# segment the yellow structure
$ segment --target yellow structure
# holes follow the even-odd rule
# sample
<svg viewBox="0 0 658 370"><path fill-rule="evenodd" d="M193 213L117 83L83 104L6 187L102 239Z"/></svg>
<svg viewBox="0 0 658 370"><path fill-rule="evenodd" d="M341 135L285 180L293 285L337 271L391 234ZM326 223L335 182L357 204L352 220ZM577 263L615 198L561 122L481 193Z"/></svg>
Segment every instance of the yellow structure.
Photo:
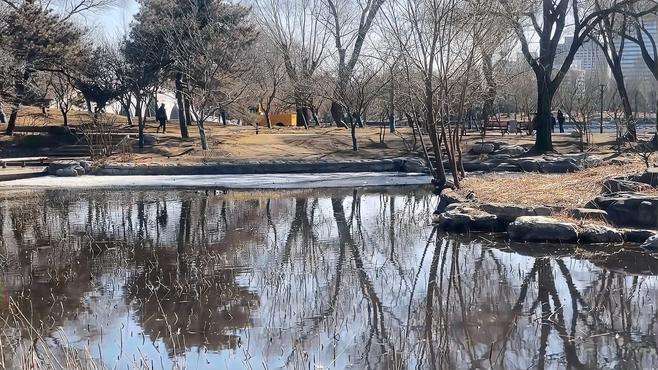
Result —
<svg viewBox="0 0 658 370"><path fill-rule="evenodd" d="M297 117L296 113L280 113L276 114L270 114L270 120L273 127L279 126L280 127L293 127L297 125ZM259 117L259 126L267 126L265 115L264 114Z"/></svg>

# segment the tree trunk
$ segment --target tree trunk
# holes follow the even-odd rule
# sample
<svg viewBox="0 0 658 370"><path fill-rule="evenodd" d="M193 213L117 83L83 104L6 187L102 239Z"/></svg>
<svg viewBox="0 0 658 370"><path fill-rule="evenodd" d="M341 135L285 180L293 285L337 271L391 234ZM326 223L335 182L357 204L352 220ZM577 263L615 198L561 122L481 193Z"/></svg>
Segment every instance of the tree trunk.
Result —
<svg viewBox="0 0 658 370"><path fill-rule="evenodd" d="M185 116L186 121L189 126L193 125L193 121L194 122L192 118L190 104L189 98L184 98L184 110Z"/></svg>
<svg viewBox="0 0 658 370"><path fill-rule="evenodd" d="M317 114L317 109L313 108L311 108L312 118L314 123L316 127L321 125L320 124Z"/></svg>
<svg viewBox="0 0 658 370"><path fill-rule="evenodd" d="M184 111L184 107L182 89L182 73L177 72L175 76L175 87L176 91L175 94L177 102L178 111L178 115L181 137L183 139L189 138L189 132L188 132L186 119Z"/></svg>
<svg viewBox="0 0 658 370"><path fill-rule="evenodd" d="M199 130L200 140L201 140L202 150L208 150L208 147L206 134L204 126L204 122L200 121L197 121L197 125Z"/></svg>
<svg viewBox="0 0 658 370"><path fill-rule="evenodd" d="M439 139L436 128L434 115L433 100L434 93L430 77L426 77L425 90L426 125L427 125L435 157L435 185L441 190L444 188L447 182L445 168L443 162L443 157Z"/></svg>
<svg viewBox="0 0 658 370"><path fill-rule="evenodd" d="M391 69L391 76L389 96L389 117L388 117L390 133L396 133L395 110L395 87L393 75L393 69Z"/></svg>
<svg viewBox="0 0 658 370"><path fill-rule="evenodd" d="M124 110L125 114L124 114L130 127L134 126L133 125L132 116L130 109L130 100L128 100L127 104L125 101L121 102L121 104Z"/></svg>
<svg viewBox="0 0 658 370"><path fill-rule="evenodd" d="M13 133L15 129L17 117L20 106L20 104L16 103L12 108L7 126L5 133L5 135L13 135Z"/></svg>
<svg viewBox="0 0 658 370"><path fill-rule="evenodd" d="M270 117L270 108L265 108L263 111L264 114L265 112L265 123L267 124L267 128L271 129L272 127L272 120Z"/></svg>
<svg viewBox="0 0 658 370"><path fill-rule="evenodd" d="M64 126L68 126L68 111L62 107L60 105L60 111L62 115L63 119L63 124Z"/></svg>
<svg viewBox="0 0 658 370"><path fill-rule="evenodd" d="M537 153L545 153L553 150L551 131L551 111L553 96L554 95L550 88L550 76L543 76L537 76L537 87L538 91L537 108L537 114L535 118L536 132L535 149Z"/></svg>
<svg viewBox="0 0 658 370"><path fill-rule="evenodd" d="M349 120L351 137L352 141L352 148L354 152L358 152L358 144L356 136L356 124L357 124L354 119L352 114L350 114L348 118Z"/></svg>
<svg viewBox="0 0 658 370"><path fill-rule="evenodd" d="M346 128L348 127L344 121L343 119L344 117L344 110L341 104L335 101L332 101L330 109L330 112L333 120L336 125L336 127L341 127Z"/></svg>
<svg viewBox="0 0 658 370"><path fill-rule="evenodd" d="M26 88L26 84L30 77L31 73L27 70L25 70L22 76L22 80L17 80L15 84L15 100L10 116L5 133L7 135L13 135L14 130L15 130L18 113L24 97Z"/></svg>
<svg viewBox="0 0 658 370"><path fill-rule="evenodd" d="M354 113L353 117L356 124L359 128L364 128L364 124L362 116L360 113Z"/></svg>
<svg viewBox="0 0 658 370"><path fill-rule="evenodd" d="M299 104L296 111L297 117L297 123L296 121L297 126L300 126L300 124L307 129L309 128L309 123L310 119L309 110L308 108L300 105Z"/></svg>
<svg viewBox="0 0 658 370"><path fill-rule="evenodd" d="M2 102L0 102L0 123L5 124L6 124L6 119L3 108Z"/></svg>
<svg viewBox="0 0 658 370"><path fill-rule="evenodd" d="M136 110L136 114L138 121L138 146L141 152L144 148L145 140L144 138L145 120L143 116L142 111L141 102L140 102L138 97L136 97L136 102L135 106Z"/></svg>
<svg viewBox="0 0 658 370"><path fill-rule="evenodd" d="M91 103L90 99L85 97L85 102L87 110L88 113L93 114L93 109L92 111Z"/></svg>
<svg viewBox="0 0 658 370"><path fill-rule="evenodd" d="M613 66L609 63L612 73L622 105L624 113L624 118L627 126L627 139L634 142L637 138L637 134L633 115L633 111L627 89L625 84L623 72L621 65L615 65Z"/></svg>
<svg viewBox="0 0 658 370"><path fill-rule="evenodd" d="M493 114L494 110L494 105L497 92L496 84L493 75L493 64L491 55L483 52L482 55L483 71L484 79L487 85L486 90L486 94L484 99L483 110L483 126L485 130L489 123L490 118Z"/></svg>

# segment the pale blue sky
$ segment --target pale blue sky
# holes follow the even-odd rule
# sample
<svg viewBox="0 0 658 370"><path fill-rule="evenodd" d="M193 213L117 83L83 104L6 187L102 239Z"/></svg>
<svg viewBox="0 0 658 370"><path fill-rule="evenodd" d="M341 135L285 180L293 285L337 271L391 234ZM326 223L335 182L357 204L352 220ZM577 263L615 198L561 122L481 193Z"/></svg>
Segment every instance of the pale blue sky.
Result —
<svg viewBox="0 0 658 370"><path fill-rule="evenodd" d="M111 7L86 15L84 21L92 32L99 37L103 37L110 41L116 40L125 34L134 14L138 11L139 7L138 3L133 0L120 0L117 4Z"/></svg>

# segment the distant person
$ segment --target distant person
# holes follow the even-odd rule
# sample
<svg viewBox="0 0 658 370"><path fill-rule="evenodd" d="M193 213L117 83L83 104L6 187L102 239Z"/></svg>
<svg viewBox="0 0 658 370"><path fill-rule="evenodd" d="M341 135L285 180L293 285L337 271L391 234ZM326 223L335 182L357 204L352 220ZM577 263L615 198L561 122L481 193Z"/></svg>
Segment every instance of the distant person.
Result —
<svg viewBox="0 0 658 370"><path fill-rule="evenodd" d="M555 132L555 128L557 121L554 115L551 112L550 118L551 128L551 132Z"/></svg>
<svg viewBox="0 0 658 370"><path fill-rule="evenodd" d="M516 135L519 133L519 129L517 120L515 119L511 119L508 123L508 132Z"/></svg>
<svg viewBox="0 0 658 370"><path fill-rule="evenodd" d="M560 133L564 133L565 132L564 129L565 117L562 111L560 110L558 110L557 115L557 119L559 127L559 131Z"/></svg>
<svg viewBox="0 0 658 370"><path fill-rule="evenodd" d="M166 109L164 104L160 104L162 105L157 109L156 114L156 119L159 123L159 125L156 131L157 132L159 133L160 128L162 128L162 133L166 133L166 123L168 118L167 116Z"/></svg>

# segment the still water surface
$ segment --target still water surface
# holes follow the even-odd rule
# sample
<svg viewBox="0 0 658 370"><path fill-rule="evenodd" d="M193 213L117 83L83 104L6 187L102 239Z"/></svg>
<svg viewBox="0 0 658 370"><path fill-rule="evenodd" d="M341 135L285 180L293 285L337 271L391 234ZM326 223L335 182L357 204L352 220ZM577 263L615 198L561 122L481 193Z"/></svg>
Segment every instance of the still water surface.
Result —
<svg viewBox="0 0 658 370"><path fill-rule="evenodd" d="M451 237L433 229L429 222L436 198L424 190L407 188L376 191L241 192L147 191L40 192L0 199L0 368L50 364L56 367L157 368L506 368L657 368L658 260L644 253L610 246L608 253L550 247L511 245L492 236Z"/></svg>

